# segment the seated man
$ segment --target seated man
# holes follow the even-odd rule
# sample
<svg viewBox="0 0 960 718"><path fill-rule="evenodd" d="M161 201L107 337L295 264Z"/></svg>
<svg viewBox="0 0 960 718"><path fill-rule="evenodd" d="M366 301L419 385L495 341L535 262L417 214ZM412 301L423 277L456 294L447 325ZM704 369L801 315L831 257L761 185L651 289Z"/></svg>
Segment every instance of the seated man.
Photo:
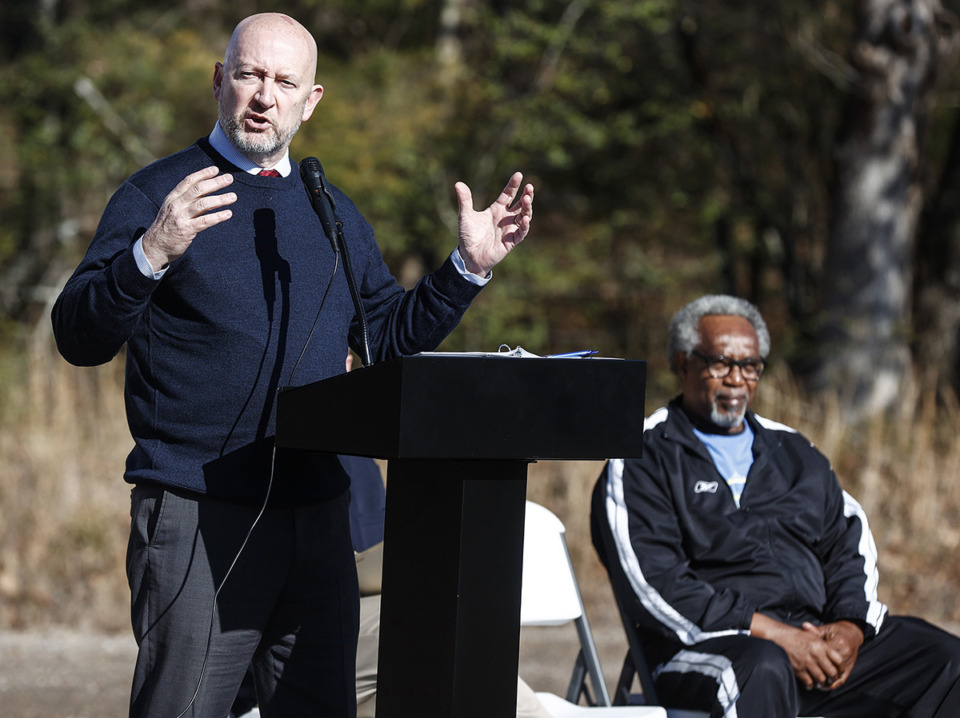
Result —
<svg viewBox="0 0 960 718"><path fill-rule="evenodd" d="M641 459L609 460L594 491L592 512L593 540L628 616L638 627L661 703L669 706L710 711L711 716L773 717L805 715L834 716L960 716L960 640L917 618L889 616L877 596L876 548L861 506L841 488L828 460L797 432L749 411L769 353L770 335L757 309L747 301L728 296L704 296L677 312L669 327L669 361L683 388L680 396L645 420Z"/></svg>

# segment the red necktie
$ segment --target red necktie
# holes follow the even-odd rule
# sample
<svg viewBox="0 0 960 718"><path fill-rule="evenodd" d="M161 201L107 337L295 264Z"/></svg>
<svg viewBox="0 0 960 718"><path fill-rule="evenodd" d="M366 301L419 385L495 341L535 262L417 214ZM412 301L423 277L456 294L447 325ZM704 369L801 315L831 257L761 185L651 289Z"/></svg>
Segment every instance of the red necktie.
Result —
<svg viewBox="0 0 960 718"><path fill-rule="evenodd" d="M277 177L281 176L277 170L273 169L265 169L258 172L259 176L273 177Z"/></svg>

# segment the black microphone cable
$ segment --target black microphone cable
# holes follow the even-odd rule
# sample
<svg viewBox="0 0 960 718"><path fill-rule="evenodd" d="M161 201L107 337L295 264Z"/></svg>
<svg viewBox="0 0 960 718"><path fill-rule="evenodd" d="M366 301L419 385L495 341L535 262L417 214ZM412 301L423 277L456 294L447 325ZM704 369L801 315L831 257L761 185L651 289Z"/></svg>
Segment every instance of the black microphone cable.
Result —
<svg viewBox="0 0 960 718"><path fill-rule="evenodd" d="M254 529L262 517L268 505L274 479L276 459L276 447L275 442L272 449L268 484L264 500L241 545L216 590L211 610L204 656L195 690L190 702L176 718L182 718L190 710L199 694L210 652L217 601L221 591L243 551L248 543ZM339 265L339 255L336 254L334 268L329 280L311 330L288 379L288 385L291 383L297 368L317 325Z"/></svg>
<svg viewBox="0 0 960 718"><path fill-rule="evenodd" d="M217 600L226 582L248 543L253 531L264 514L268 505L274 479L276 463L276 443L272 448L268 485L263 502L256 516L250 526L237 552L216 589L210 614L205 651L195 690L188 704L175 718L183 718L194 704L199 694L209 657L212 641L212 635L216 613ZM327 234L334 252L334 266L309 333L288 378L287 385L291 384L295 373L313 336L338 270L340 255L336 239ZM308 185L307 192L312 192ZM314 202L314 207L321 203ZM301 177L303 172L301 167Z"/></svg>
<svg viewBox="0 0 960 718"><path fill-rule="evenodd" d="M194 693L187 705L176 718L182 718L192 707L198 697L208 660L212 641L212 634L216 613L217 600L225 584L246 546L255 528L266 510L271 492L274 477L276 454L276 445L272 448L270 471L266 495L257 515L250 526L242 543L219 584L215 592L211 609L204 655Z"/></svg>
<svg viewBox="0 0 960 718"><path fill-rule="evenodd" d="M348 286L355 308L358 319L361 336L361 343L363 351L363 362L366 367L372 365L372 359L369 347L368 328L366 314L353 272L348 250L342 232L342 226L338 221L337 242L340 248L340 252L343 256L344 272L348 282Z"/></svg>
<svg viewBox="0 0 960 718"><path fill-rule="evenodd" d="M322 310L324 306L338 269L340 256L338 252L335 252L335 261L333 271L329 280L318 310L310 330L301 350L288 378L287 386L291 386L294 375L302 359L318 325Z"/></svg>

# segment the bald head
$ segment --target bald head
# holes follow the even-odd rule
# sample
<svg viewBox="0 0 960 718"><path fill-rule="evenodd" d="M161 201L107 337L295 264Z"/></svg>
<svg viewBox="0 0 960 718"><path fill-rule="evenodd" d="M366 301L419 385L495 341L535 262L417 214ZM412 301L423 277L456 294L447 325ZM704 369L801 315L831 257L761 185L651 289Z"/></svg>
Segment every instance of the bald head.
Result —
<svg viewBox="0 0 960 718"><path fill-rule="evenodd" d="M235 62L238 48L250 37L271 36L277 41L297 49L298 54L302 53L303 58L307 65L308 76L312 82L316 74L317 56L317 47L315 39L305 27L289 16L279 13L262 13L250 16L242 20L235 28L225 52L224 65L229 68Z"/></svg>
<svg viewBox="0 0 960 718"><path fill-rule="evenodd" d="M216 65L213 90L218 103L218 114L220 126L235 147L247 157L263 167L272 167L285 155L289 144L301 124L310 117L323 92L322 86L315 84L317 48L314 38L300 23L285 15L277 13L265 13L248 17L237 25L228 45L223 62Z"/></svg>

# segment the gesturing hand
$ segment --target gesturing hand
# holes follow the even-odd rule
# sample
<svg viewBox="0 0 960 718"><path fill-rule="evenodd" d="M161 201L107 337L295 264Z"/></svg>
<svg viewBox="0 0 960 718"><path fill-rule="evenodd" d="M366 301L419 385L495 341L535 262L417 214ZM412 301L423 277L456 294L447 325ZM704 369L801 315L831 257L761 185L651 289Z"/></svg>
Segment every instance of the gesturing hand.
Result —
<svg viewBox="0 0 960 718"><path fill-rule="evenodd" d="M219 209L235 202L237 198L235 193L214 194L230 185L234 181L230 173L219 174L218 167L212 166L187 176L167 195L154 221L144 234L142 241L143 251L154 270L158 271L184 253L199 232L229 219L232 215L231 209Z"/></svg>
<svg viewBox="0 0 960 718"><path fill-rule="evenodd" d="M484 211L478 212L473 209L473 201L471 189L462 182L456 183L455 188L459 204L459 251L467 270L480 276L484 276L526 237L532 223L534 185L525 185L519 198L513 202L522 183L523 175L516 171L495 201Z"/></svg>

